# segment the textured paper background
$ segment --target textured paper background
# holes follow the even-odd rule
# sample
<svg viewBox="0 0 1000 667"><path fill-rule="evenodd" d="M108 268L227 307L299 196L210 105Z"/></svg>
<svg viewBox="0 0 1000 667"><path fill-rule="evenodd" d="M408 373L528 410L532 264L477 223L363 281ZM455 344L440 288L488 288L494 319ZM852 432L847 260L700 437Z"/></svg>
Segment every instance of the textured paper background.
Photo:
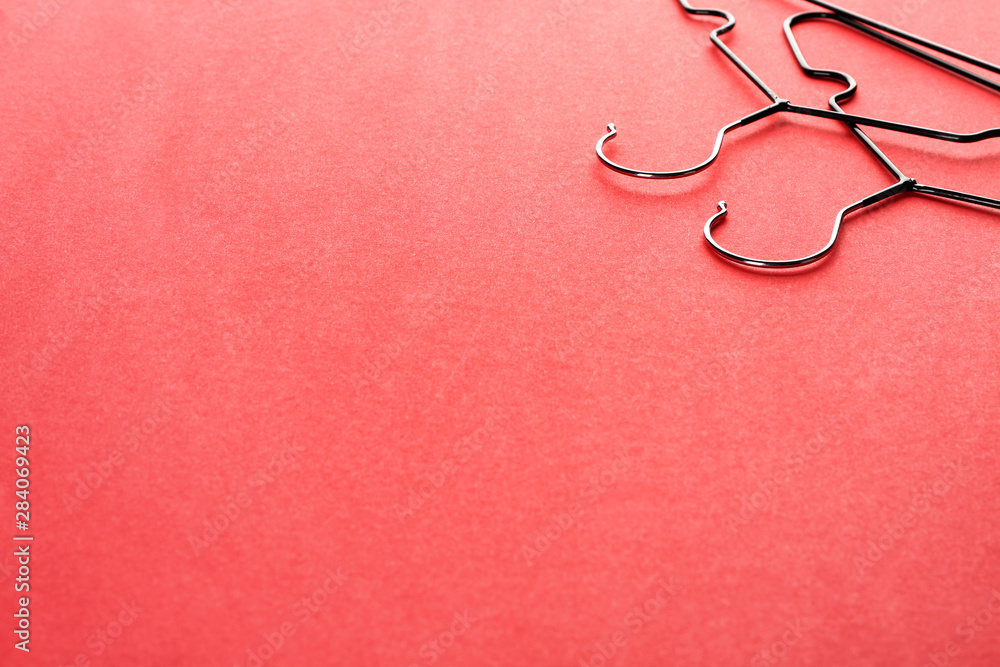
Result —
<svg viewBox="0 0 1000 667"><path fill-rule="evenodd" d="M716 22L693 20L669 0L464 3L442 0L129 2L52 0L3 4L1 145L3 422L10 453L0 458L3 517L13 535L13 426L32 425L34 652L15 653L9 629L0 650L3 665L255 665L263 645L267 665L600 665L605 651L614 665L853 665L1000 665L1000 619L988 610L1000 582L998 509L1000 218L994 213L912 197L851 218L836 253L815 270L790 277L741 271L713 256L700 229L724 197L732 210L718 237L740 251L771 257L796 257L824 243L837 209L891 182L857 142L836 123L779 117L733 135L716 167L687 181L640 183L604 169L592 149L608 121L620 128L610 153L630 165L666 169L700 162L719 127L767 102L706 40ZM798 32L812 64L851 71L862 85L851 111L965 132L1000 125L1000 99L834 26L809 25ZM741 20L727 40L783 97L820 106L838 87L799 74L779 29L784 17L809 5L783 0L724 2ZM997 62L1000 4L842 0L851 7ZM963 147L872 132L902 168L929 183L999 196L1000 142ZM0 556L4 628L14 605L9 561ZM140 608L111 644L98 632L116 632L124 604Z"/></svg>

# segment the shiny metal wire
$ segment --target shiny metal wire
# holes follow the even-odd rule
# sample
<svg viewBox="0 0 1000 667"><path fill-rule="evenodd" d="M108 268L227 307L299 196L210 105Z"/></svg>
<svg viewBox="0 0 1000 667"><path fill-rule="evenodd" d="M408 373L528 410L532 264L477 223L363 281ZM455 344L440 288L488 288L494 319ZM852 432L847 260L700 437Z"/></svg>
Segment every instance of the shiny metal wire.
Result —
<svg viewBox="0 0 1000 667"><path fill-rule="evenodd" d="M766 260L747 257L723 248L713 237L712 230L725 220L729 210L726 201L718 203L719 211L709 219L704 228L705 238L712 248L725 259L750 267L774 269L790 269L809 265L827 256L835 247L844 218L849 214L899 195L912 193L943 198L1000 210L1000 200L921 184L904 174L868 136L861 127L871 127L958 143L973 143L1000 137L1000 127L967 134L956 133L844 113L841 103L853 97L857 91L857 82L849 75L840 71L817 69L808 65L795 37L793 28L802 22L816 20L833 20L987 88L1000 92L1000 84L935 55L935 52L995 73L1000 73L999 66L938 44L821 0L805 0L829 11L800 13L786 20L784 26L785 36L801 69L810 77L837 80L848 87L831 97L829 102L830 110L792 104L789 100L781 98L732 51L719 37L735 28L735 16L723 10L694 8L685 0L678 1L687 13L722 18L727 22L710 33L711 42L771 101L769 105L719 129L711 155L703 162L691 168L671 171L640 170L621 165L608 158L604 150L605 144L618 136L614 123L608 125L608 132L597 141L597 157L609 168L632 177L651 179L672 179L690 176L709 168L719 157L726 135L732 130L749 125L775 114L788 113L831 119L845 124L898 181L894 184L844 208L837 215L830 240L821 250L804 257L788 260Z"/></svg>

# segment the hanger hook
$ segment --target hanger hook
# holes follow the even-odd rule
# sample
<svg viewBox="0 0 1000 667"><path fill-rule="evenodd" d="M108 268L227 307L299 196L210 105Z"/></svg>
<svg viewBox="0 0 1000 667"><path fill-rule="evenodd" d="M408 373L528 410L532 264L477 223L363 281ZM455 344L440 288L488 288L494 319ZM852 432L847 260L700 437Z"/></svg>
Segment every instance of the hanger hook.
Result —
<svg viewBox="0 0 1000 667"><path fill-rule="evenodd" d="M720 201L718 205L719 211L709 219L704 228L704 236L715 252L726 259L749 267L771 269L791 269L803 267L821 260L832 251L839 237L840 230L845 216L860 209L866 208L890 198L915 190L917 186L915 179L904 179L880 191L842 209L838 213L830 239L822 249L805 257L789 260L764 260L744 256L726 249L713 238L712 230L724 221L728 213L727 201Z"/></svg>
<svg viewBox="0 0 1000 667"><path fill-rule="evenodd" d="M636 170L616 163L605 156L604 145L618 136L617 127L612 123L607 126L608 132L598 140L596 150L598 157L605 166L625 175L650 179L676 179L696 174L710 167L718 159L726 134L732 129L749 125L774 114L789 113L838 121L851 130L893 175L898 182L839 211L830 240L822 249L805 257L789 260L762 260L741 255L723 248L712 236L712 229L722 223L729 213L726 201L719 202L719 210L704 226L704 235L714 251L726 259L746 266L773 269L797 268L817 262L831 252L838 239L841 226L846 215L894 196L910 192L1000 209L1000 200L917 184L915 180L906 176L865 133L862 127L870 127L957 143L973 143L1000 137L1000 127L967 134L961 134L845 113L840 103L855 96L858 83L849 75L841 71L811 68L806 61L792 30L799 22L815 19L832 19L976 83L1000 92L1000 84L934 55L932 51L999 73L1000 67L840 8L823 0L806 0L830 11L824 12L804 12L787 19L784 26L786 36L801 69L809 76L840 81L847 87L829 99L829 110L799 105L781 98L764 83L719 37L735 28L736 21L733 15L723 10L694 8L685 0L678 1L687 13L724 19L726 23L710 32L710 40L734 65L770 99L769 105L719 129L711 155L703 162L691 168L673 171Z"/></svg>
<svg viewBox="0 0 1000 667"><path fill-rule="evenodd" d="M611 123L607 125L608 132L598 140L596 147L598 157L606 166L620 173L631 176L650 179L670 179L681 178L701 172L713 164L719 156L724 138L727 132L741 123L737 121L722 128L718 133L713 150L709 158L700 164L692 168L675 171L661 171L637 170L620 165L609 159L604 152L604 147L606 143L615 139L618 133L615 123Z"/></svg>
<svg viewBox="0 0 1000 667"><path fill-rule="evenodd" d="M657 171L632 169L616 163L607 157L604 152L604 145L617 137L618 131L614 123L609 123L607 127L608 132L598 140L596 147L597 154L602 163L613 170L623 174L635 177L650 179L673 179L686 177L703 171L712 165L719 156L725 137L731 130L752 124L766 117L789 110L789 100L779 99L773 103L745 117L730 123L721 128L717 134L714 146L709 158L695 167L674 171Z"/></svg>

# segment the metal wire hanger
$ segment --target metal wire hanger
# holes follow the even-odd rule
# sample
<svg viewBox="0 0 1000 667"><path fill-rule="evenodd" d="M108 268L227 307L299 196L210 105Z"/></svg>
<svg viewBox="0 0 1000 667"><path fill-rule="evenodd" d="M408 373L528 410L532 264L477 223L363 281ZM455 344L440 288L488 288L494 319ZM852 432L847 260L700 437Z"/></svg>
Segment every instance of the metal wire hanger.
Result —
<svg viewBox="0 0 1000 667"><path fill-rule="evenodd" d="M807 20L832 19L976 83L1000 92L999 84L934 55L933 51L999 74L1000 67L820 0L805 0L831 11L802 13L789 18L785 23L785 35L800 66L811 77L838 80L849 87L830 98L830 110L796 105L779 97L718 37L733 29L736 19L728 12L716 9L695 9L685 0L678 0L688 14L713 16L726 19L726 24L712 31L710 40L772 101L769 106L725 126L719 131L711 156L704 162L689 169L674 171L656 171L632 169L613 162L604 154L604 144L618 136L614 124L608 124L608 133L597 142L597 155L608 168L633 177L653 179L669 179L686 177L707 169L718 157L726 134L733 129L746 126L778 113L791 113L831 119L844 123L897 179L897 183L843 209L838 214L830 240L820 251L799 259L787 260L765 260L750 258L724 249L712 236L712 229L724 220L729 210L725 201L719 203L719 212L705 224L704 234L711 247L724 258L747 266L776 269L796 268L816 262L829 254L837 241L843 218L848 214L901 194L916 193L1000 209L1000 200L920 184L903 174L864 132L859 126L867 126L957 143L973 143L1000 136L1000 127L966 135L849 114L843 111L839 103L854 96L858 85L851 76L841 72L811 68L805 60L794 36L793 27ZM926 52L914 45L926 47Z"/></svg>

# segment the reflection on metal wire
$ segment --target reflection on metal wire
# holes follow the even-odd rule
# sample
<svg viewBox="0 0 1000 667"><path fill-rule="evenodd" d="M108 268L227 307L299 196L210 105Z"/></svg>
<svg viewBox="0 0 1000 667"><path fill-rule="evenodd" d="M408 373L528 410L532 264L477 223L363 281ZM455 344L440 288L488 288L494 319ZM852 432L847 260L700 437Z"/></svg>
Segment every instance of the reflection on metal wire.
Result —
<svg viewBox="0 0 1000 667"><path fill-rule="evenodd" d="M728 12L716 9L695 9L685 0L678 0L687 13L694 15L706 15L725 19L726 23L711 32L711 41L772 102L768 106L725 126L719 131L711 155L703 162L691 168L672 171L639 170L623 166L609 159L604 152L604 145L618 135L614 124L608 124L608 133L601 137L596 148L599 159L611 169L633 177L652 179L670 179L686 177L707 169L718 158L727 132L779 113L799 114L834 120L845 124L855 135L897 179L896 183L844 208L838 213L830 240L822 249L805 257L789 260L765 260L751 258L726 250L712 236L712 229L724 220L729 210L725 201L719 203L719 212L705 224L704 234L711 247L724 258L746 266L775 269L797 268L816 262L830 253L836 243L843 220L846 215L899 195L912 193L959 201L1000 210L1000 200L921 184L904 174L867 135L861 128L872 127L956 143L973 143L1000 137L1000 127L967 134L956 133L850 114L843 111L841 103L853 97L857 90L857 83L850 75L837 71L811 68L806 62L792 29L802 22L813 20L833 20L982 86L1000 92L1000 84L937 56L935 52L995 73L1000 73L1000 67L821 0L806 0L829 11L800 13L786 20L784 26L785 35L801 69L810 77L836 80L846 85L846 89L831 97L828 110L798 105L780 97L735 54L719 37L735 28L735 18Z"/></svg>

